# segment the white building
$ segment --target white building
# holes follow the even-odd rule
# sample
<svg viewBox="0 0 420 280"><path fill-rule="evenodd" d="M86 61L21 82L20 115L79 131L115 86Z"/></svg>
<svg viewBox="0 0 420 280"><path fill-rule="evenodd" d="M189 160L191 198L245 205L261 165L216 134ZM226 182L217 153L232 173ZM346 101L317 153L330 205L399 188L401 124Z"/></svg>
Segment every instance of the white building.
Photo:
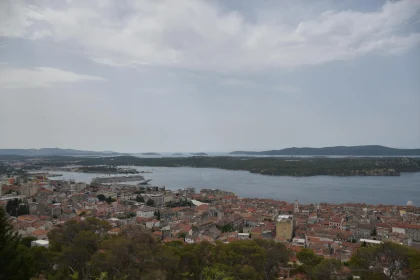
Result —
<svg viewBox="0 0 420 280"><path fill-rule="evenodd" d="M194 237L191 235L187 235L185 238L185 242L189 244L195 243Z"/></svg>
<svg viewBox="0 0 420 280"><path fill-rule="evenodd" d="M155 208L149 207L143 207L139 209L136 214L137 214L137 217L149 218L153 217L155 212Z"/></svg>
<svg viewBox="0 0 420 280"><path fill-rule="evenodd" d="M33 240L35 241L31 241L31 247L38 246L48 248L49 244L49 241L45 240Z"/></svg>

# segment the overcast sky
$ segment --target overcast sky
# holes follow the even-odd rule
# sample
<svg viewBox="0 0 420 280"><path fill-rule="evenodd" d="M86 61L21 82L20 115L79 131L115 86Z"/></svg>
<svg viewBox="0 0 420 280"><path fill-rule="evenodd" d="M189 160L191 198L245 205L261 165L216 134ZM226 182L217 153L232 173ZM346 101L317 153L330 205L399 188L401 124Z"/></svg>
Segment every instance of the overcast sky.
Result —
<svg viewBox="0 0 420 280"><path fill-rule="evenodd" d="M40 1L1 0L0 8L0 148L32 148L53 147L126 152L205 152L277 149L285 147L377 144L405 148L420 148L420 0L384 1L377 0L235 1L206 1L184 0L161 1L119 0Z"/></svg>

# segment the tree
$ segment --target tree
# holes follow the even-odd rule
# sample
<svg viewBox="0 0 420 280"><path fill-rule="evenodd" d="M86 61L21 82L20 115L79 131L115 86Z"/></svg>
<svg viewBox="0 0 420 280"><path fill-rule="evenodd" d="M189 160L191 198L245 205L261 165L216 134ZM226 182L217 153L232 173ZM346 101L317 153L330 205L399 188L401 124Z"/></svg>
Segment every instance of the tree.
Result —
<svg viewBox="0 0 420 280"><path fill-rule="evenodd" d="M90 279L94 272L90 261L93 254L98 251L101 240L111 227L111 225L105 221L94 218L87 218L86 220L82 221L71 220L67 222L60 228L56 228L49 232L48 236L50 243L49 250L52 255L51 260L57 269L50 272L56 277L61 279L61 275L68 275L76 273L82 279Z"/></svg>
<svg viewBox="0 0 420 280"><path fill-rule="evenodd" d="M97 195L98 200L101 201L105 201L106 199L105 195L104 194L101 194Z"/></svg>
<svg viewBox="0 0 420 280"><path fill-rule="evenodd" d="M28 279L32 274L32 261L27 253L28 249L26 246L20 244L21 240L17 233L13 231L13 228L9 221L3 208L0 207L0 275L0 279L11 279L9 280Z"/></svg>
<svg viewBox="0 0 420 280"><path fill-rule="evenodd" d="M20 241L20 243L28 248L32 247L31 246L31 242L35 240L36 240L38 239L32 236L25 236L27 237L23 237Z"/></svg>
<svg viewBox="0 0 420 280"><path fill-rule="evenodd" d="M186 239L185 238L187 234L188 233L183 232L179 232L181 233L178 233L177 237L180 238Z"/></svg>
<svg viewBox="0 0 420 280"><path fill-rule="evenodd" d="M149 198L146 203L146 205L152 207L150 206L154 206L154 201L153 200Z"/></svg>
<svg viewBox="0 0 420 280"><path fill-rule="evenodd" d="M20 205L19 206L19 207L17 211L17 214L18 216L23 215L28 215L29 213L29 206L26 204L22 204Z"/></svg>
<svg viewBox="0 0 420 280"><path fill-rule="evenodd" d="M340 274L342 267L343 269L343 265L340 260L332 259L324 259L318 264L313 268L313 275L314 275L316 279L321 279L325 280L336 279L336 274Z"/></svg>
<svg viewBox="0 0 420 280"><path fill-rule="evenodd" d="M160 214L160 210L158 208L157 216L157 220L159 220L159 222L161 218Z"/></svg>
<svg viewBox="0 0 420 280"><path fill-rule="evenodd" d="M136 197L136 201L139 202L144 203L145 201L143 197L144 196L141 196L137 195Z"/></svg>
<svg viewBox="0 0 420 280"><path fill-rule="evenodd" d="M117 201L109 196L108 199L107 197L105 201L109 204L112 204L110 203Z"/></svg>
<svg viewBox="0 0 420 280"><path fill-rule="evenodd" d="M405 279L409 279L420 267L420 253L416 252L415 250L405 246L390 242L386 242L382 244L374 246L360 248L357 252L351 259L349 264L352 269L362 271L361 275L368 279L376 277L380 279L390 279L394 280Z"/></svg>
<svg viewBox="0 0 420 280"><path fill-rule="evenodd" d="M316 255L312 250L304 248L299 252L296 255L299 261L303 264L302 267L306 274L312 277L314 273L314 269L317 265L321 263L323 259L323 257Z"/></svg>
<svg viewBox="0 0 420 280"><path fill-rule="evenodd" d="M202 275L204 280L234 280L235 278L229 275L229 273L225 271L228 270L225 265L214 265L216 266L208 267L204 268L203 273Z"/></svg>
<svg viewBox="0 0 420 280"><path fill-rule="evenodd" d="M374 227L371 235L374 236L378 235L377 234L377 230L376 227Z"/></svg>

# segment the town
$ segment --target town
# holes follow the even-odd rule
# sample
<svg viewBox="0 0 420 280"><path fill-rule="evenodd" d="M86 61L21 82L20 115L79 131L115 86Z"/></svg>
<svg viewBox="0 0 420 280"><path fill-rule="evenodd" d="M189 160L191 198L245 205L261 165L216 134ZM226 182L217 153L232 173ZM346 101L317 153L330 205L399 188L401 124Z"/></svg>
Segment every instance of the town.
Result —
<svg viewBox="0 0 420 280"><path fill-rule="evenodd" d="M406 206L378 205L369 205L358 203L334 204L321 203L305 205L296 201L292 203L268 199L239 198L234 193L216 189L202 189L198 192L192 187L176 190L168 190L164 187L157 186L116 184L104 185L96 183L90 184L48 178L45 173L33 173L25 176L17 175L1 177L0 203L10 216L13 227L23 237L32 237L34 246L48 247L48 232L70 220L81 221L93 216L109 223L111 227L109 234L117 236L126 225L136 225L150 230L157 239L164 243L178 241L187 243L216 242L230 243L238 240L261 239L273 240L284 244L290 251L290 262L298 262L296 254L305 248L313 250L317 255L335 259L345 262L361 247L377 244L387 241L420 249L420 209L408 202Z"/></svg>

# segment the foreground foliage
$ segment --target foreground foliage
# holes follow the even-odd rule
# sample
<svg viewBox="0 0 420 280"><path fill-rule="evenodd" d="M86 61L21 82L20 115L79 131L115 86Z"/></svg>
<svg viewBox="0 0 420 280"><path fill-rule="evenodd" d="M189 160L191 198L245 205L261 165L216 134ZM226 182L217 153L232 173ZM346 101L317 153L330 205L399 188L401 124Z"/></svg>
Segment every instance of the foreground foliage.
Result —
<svg viewBox="0 0 420 280"><path fill-rule="evenodd" d="M150 232L135 225L129 225L123 228L118 236L107 234L111 227L107 222L93 218L80 221L72 220L65 223L62 227L53 230L49 233L50 249L39 247L29 247L33 238L27 237L21 238L15 234L3 211L0 207L0 279L28 279L32 276L39 277L41 273L48 279L93 279L97 280L124 279L152 279L191 280L195 279L206 280L215 279L222 280L245 279L278 279L282 268L291 267L288 263L290 253L283 244L265 240L249 240L232 242L228 244L218 242L214 244L204 242L197 244L185 244L179 241L163 243ZM290 275L304 275L305 279L351 279L352 275L362 276L362 279L376 279L409 280L420 279L420 252L397 244L386 243L378 246L361 248L347 266L339 261L318 256L311 250L304 249L296 255L301 265L293 264L294 269L289 269Z"/></svg>

